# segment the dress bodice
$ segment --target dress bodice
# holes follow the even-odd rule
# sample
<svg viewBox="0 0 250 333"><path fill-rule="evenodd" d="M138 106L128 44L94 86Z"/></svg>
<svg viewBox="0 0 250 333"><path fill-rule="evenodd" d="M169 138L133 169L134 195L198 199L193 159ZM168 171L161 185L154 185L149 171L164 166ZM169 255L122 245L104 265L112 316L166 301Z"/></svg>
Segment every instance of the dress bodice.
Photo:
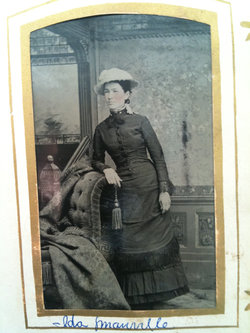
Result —
<svg viewBox="0 0 250 333"><path fill-rule="evenodd" d="M117 168L118 172L126 170L132 173L137 164L141 167L141 161L149 162L148 152L156 170L159 183L160 182L169 182L168 173L162 149L157 137L147 117L136 114L128 114L124 112L119 113L121 114L111 115L97 126L94 137L93 144L93 167L98 170L101 171L108 167L104 162L105 156L105 151L107 151L115 163Z"/></svg>

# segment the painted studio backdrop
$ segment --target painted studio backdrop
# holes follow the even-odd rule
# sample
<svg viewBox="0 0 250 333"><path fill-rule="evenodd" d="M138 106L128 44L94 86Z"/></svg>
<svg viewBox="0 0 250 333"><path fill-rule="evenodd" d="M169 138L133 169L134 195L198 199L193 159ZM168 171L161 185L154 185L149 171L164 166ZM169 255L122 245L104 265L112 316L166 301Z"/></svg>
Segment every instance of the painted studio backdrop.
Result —
<svg viewBox="0 0 250 333"><path fill-rule="evenodd" d="M42 205L43 185L41 181L48 158L53 158L55 174L62 172L81 140L87 136L91 139L96 125L109 115L102 99L95 94L93 88L101 70L117 67L126 70L141 84L132 92L131 105L133 111L148 117L162 145L170 176L176 188L172 198L172 218L176 235L181 246L182 260L191 291L196 299L194 307L214 307L216 282L215 267L215 233L213 171L213 132L212 115L211 50L210 25L178 18L147 15L107 15L64 22L31 32L31 46L32 85L38 180L40 205ZM108 163L112 163L108 157Z"/></svg>

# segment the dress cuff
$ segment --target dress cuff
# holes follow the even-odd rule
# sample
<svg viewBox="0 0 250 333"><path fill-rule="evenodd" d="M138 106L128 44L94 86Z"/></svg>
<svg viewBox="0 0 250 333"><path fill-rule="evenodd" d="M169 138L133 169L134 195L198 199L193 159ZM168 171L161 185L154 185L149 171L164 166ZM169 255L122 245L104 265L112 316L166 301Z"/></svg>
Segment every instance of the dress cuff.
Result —
<svg viewBox="0 0 250 333"><path fill-rule="evenodd" d="M173 184L169 181L163 181L159 182L159 187L160 193L164 192L168 192L171 195L173 191Z"/></svg>
<svg viewBox="0 0 250 333"><path fill-rule="evenodd" d="M103 164L100 169L101 169L102 173L105 169L112 168L110 166Z"/></svg>
<svg viewBox="0 0 250 333"><path fill-rule="evenodd" d="M111 167L99 161L93 160L92 161L92 166L94 169L95 170L99 172L103 173L103 170Z"/></svg>

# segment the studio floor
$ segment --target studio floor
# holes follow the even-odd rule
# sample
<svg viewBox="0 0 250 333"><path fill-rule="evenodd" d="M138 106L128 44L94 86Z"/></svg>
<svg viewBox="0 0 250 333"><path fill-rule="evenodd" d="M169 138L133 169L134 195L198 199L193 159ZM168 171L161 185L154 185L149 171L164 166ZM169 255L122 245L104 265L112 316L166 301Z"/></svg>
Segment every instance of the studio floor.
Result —
<svg viewBox="0 0 250 333"><path fill-rule="evenodd" d="M213 289L206 289L208 290L200 289L191 289L189 293L175 298L166 302L162 302L161 304L157 305L155 305L154 309L183 309L188 308L186 309L195 308L212 308L216 306L216 291Z"/></svg>

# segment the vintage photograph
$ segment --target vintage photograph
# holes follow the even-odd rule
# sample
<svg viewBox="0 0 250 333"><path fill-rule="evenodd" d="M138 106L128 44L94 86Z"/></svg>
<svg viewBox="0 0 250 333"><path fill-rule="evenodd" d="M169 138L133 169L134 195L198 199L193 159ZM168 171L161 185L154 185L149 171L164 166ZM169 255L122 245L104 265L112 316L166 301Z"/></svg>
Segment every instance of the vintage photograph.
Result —
<svg viewBox="0 0 250 333"><path fill-rule="evenodd" d="M182 18L157 15L127 14L109 14L66 21L35 30L30 33L30 52L37 177L39 205L42 273L44 309L152 310L183 309L212 309L216 307L216 229L214 191L214 163L211 28L208 24Z"/></svg>

